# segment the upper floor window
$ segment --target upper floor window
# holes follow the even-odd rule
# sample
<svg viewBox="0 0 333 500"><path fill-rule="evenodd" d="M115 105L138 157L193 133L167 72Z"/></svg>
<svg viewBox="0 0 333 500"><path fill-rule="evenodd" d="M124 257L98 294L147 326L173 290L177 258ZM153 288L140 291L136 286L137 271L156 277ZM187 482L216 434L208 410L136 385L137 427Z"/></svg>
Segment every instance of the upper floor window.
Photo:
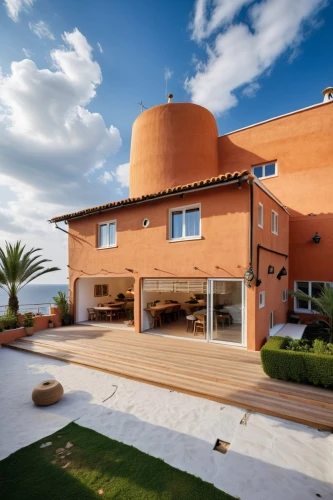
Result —
<svg viewBox="0 0 333 500"><path fill-rule="evenodd" d="M278 213L273 210L272 209L271 220L271 232L276 235L278 235Z"/></svg>
<svg viewBox="0 0 333 500"><path fill-rule="evenodd" d="M259 294L259 308L263 308L265 305L265 291L261 291Z"/></svg>
<svg viewBox="0 0 333 500"><path fill-rule="evenodd" d="M288 300L288 291L289 290L285 289L283 290L282 291L282 302L287 302Z"/></svg>
<svg viewBox="0 0 333 500"><path fill-rule="evenodd" d="M277 166L276 162L271 162L273 163L270 163L253 167L252 168L252 173L257 177L260 179L266 178L273 177L277 175Z"/></svg>
<svg viewBox="0 0 333 500"><path fill-rule="evenodd" d="M116 245L116 222L114 219L113 221L105 222L98 225L98 248L104 248L115 247Z"/></svg>
<svg viewBox="0 0 333 500"><path fill-rule="evenodd" d="M258 226L261 228L263 228L264 218L264 211L263 206L259 201L258 208Z"/></svg>
<svg viewBox="0 0 333 500"><path fill-rule="evenodd" d="M169 215L169 239L173 241L185 240L190 239L197 239L201 238L201 213L200 205L194 205L170 210Z"/></svg>
<svg viewBox="0 0 333 500"><path fill-rule="evenodd" d="M315 298L319 297L325 286L329 286L333 287L333 283L327 282L302 281L301 281L295 281L295 291L300 291L311 297ZM295 304L294 305L295 310L301 310L310 312L315 310L315 306L311 300L302 300L294 297Z"/></svg>

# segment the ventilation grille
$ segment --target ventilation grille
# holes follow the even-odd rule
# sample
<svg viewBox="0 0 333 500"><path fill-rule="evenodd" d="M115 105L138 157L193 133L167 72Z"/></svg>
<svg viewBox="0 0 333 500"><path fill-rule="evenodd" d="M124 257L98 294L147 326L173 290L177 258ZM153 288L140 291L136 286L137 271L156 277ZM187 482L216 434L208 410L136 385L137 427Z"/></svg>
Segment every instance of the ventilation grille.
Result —
<svg viewBox="0 0 333 500"><path fill-rule="evenodd" d="M191 280L183 280L161 279L144 279L143 284L143 291L150 292L180 292L194 294L207 294L207 280L199 280L195 279Z"/></svg>

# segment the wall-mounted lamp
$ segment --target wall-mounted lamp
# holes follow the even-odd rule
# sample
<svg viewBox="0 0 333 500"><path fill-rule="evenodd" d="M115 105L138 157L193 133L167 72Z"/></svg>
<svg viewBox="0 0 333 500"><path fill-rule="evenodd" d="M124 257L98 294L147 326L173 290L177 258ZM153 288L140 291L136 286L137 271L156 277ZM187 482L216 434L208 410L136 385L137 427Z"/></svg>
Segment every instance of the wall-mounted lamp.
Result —
<svg viewBox="0 0 333 500"><path fill-rule="evenodd" d="M274 274L274 266L270 265L268 267L268 274Z"/></svg>
<svg viewBox="0 0 333 500"><path fill-rule="evenodd" d="M280 280L282 276L286 276L287 274L287 269L283 266L277 275L277 279L279 279Z"/></svg>
<svg viewBox="0 0 333 500"><path fill-rule="evenodd" d="M312 239L314 242L314 243L318 244L320 242L321 238L321 236L317 233L319 232L316 232Z"/></svg>
<svg viewBox="0 0 333 500"><path fill-rule="evenodd" d="M126 271L133 273L134 271L134 270L129 268L125 268Z"/></svg>
<svg viewBox="0 0 333 500"><path fill-rule="evenodd" d="M256 287L259 287L261 285L262 281L261 279L257 278L256 281Z"/></svg>
<svg viewBox="0 0 333 500"><path fill-rule="evenodd" d="M254 277L254 273L252 267L250 266L246 272L245 271L244 277L247 282L248 283L246 283L249 288L251 287L251 282L253 281Z"/></svg>

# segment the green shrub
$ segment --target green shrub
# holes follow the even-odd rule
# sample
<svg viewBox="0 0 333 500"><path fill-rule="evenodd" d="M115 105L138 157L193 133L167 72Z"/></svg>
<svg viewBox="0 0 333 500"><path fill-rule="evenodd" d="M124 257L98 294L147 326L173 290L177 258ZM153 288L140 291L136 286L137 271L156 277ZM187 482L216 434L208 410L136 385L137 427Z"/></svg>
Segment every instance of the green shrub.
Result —
<svg viewBox="0 0 333 500"><path fill-rule="evenodd" d="M301 352L309 352L319 354L326 354L333 355L333 344L328 343L321 339L317 338L313 340L305 339L293 339L290 337L286 337L286 341L283 345L283 349Z"/></svg>
<svg viewBox="0 0 333 500"><path fill-rule="evenodd" d="M16 328L18 324L16 315L9 309L7 309L6 313L0 317L0 321L2 324L4 329L14 329Z"/></svg>
<svg viewBox="0 0 333 500"><path fill-rule="evenodd" d="M261 350L261 358L264 372L272 378L287 380L315 385L320 385L326 387L333 387L333 356L327 353L323 354L319 354L314 352L305 352L301 351L287 350L286 346L290 345L290 339L287 337L281 337L275 336L270 338ZM333 351L332 344L328 344L328 351Z"/></svg>
<svg viewBox="0 0 333 500"><path fill-rule="evenodd" d="M24 314L23 325L26 328L35 326L34 325L34 321L32 312L27 312Z"/></svg>
<svg viewBox="0 0 333 500"><path fill-rule="evenodd" d="M3 332L4 329L2 325L0 325L0 332Z"/></svg>

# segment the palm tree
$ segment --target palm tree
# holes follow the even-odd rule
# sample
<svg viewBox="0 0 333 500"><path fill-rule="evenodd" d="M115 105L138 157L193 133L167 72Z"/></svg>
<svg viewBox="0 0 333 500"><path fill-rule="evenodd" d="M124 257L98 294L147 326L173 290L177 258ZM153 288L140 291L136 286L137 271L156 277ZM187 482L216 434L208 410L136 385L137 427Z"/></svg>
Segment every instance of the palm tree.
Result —
<svg viewBox="0 0 333 500"><path fill-rule="evenodd" d="M5 251L0 247L0 288L6 291L9 297L8 308L17 316L19 308L18 293L23 287L40 276L47 273L60 270L58 267L46 268L41 264L51 261L48 259L42 259L40 255L33 255L42 249L34 248L25 252L25 245L21 245L21 241L18 241L13 245L5 241Z"/></svg>
<svg viewBox="0 0 333 500"><path fill-rule="evenodd" d="M314 305L316 310L321 313L328 316L330 338L329 342L333 342L333 290L330 286L324 285L324 286L317 297L312 297L301 291L289 291L290 295L300 300L307 301L311 301Z"/></svg>

